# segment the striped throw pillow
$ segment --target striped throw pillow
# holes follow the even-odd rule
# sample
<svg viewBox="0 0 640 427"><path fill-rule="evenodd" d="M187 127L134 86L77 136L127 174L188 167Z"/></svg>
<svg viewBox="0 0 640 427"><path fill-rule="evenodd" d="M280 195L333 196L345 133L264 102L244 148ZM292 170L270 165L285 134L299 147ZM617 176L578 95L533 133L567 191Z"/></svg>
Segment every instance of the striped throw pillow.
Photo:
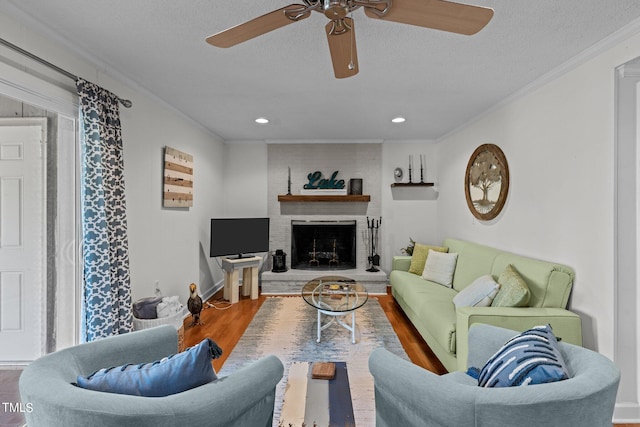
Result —
<svg viewBox="0 0 640 427"><path fill-rule="evenodd" d="M481 370L478 380L478 385L482 387L506 387L539 384L559 381L570 378L567 369L557 344L557 339L554 335L550 325L535 327L520 334L511 339L493 356L489 360Z"/></svg>

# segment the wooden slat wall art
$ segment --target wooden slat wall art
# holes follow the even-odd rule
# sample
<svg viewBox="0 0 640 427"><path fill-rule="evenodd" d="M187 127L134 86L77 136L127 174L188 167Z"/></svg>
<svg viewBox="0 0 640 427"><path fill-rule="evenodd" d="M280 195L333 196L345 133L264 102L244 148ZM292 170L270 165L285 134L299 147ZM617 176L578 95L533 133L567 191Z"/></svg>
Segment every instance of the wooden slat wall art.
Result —
<svg viewBox="0 0 640 427"><path fill-rule="evenodd" d="M165 147L164 166L164 174L163 207L193 207L193 156L169 147Z"/></svg>

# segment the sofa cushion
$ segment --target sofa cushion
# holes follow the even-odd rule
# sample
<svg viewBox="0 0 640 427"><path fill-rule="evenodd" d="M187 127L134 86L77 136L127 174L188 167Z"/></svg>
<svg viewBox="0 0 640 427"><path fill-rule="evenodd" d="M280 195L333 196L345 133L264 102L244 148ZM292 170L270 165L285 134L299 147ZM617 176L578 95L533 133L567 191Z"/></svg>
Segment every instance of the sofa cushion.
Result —
<svg viewBox="0 0 640 427"><path fill-rule="evenodd" d="M407 271L397 270L393 270L389 276L389 280L393 287L393 292L397 295L403 299L407 299L405 295L411 289L425 286L426 282L421 276L417 276Z"/></svg>
<svg viewBox="0 0 640 427"><path fill-rule="evenodd" d="M498 282L500 285L500 289L498 293L495 297L491 305L495 307L526 307L530 298L530 291L525 281L512 265L508 265L498 278Z"/></svg>
<svg viewBox="0 0 640 427"><path fill-rule="evenodd" d="M529 307L554 307L565 308L567 304L573 281L574 275L573 270L565 266L522 256L507 253L503 253L496 258L492 268L492 273L495 277L499 277L508 265L513 265L519 274L525 281L530 291Z"/></svg>
<svg viewBox="0 0 640 427"><path fill-rule="evenodd" d="M484 275L475 280L472 284L468 286L461 291L452 299L456 307L469 307L473 306L478 307L486 307L490 306L494 298L500 289L500 285L489 275Z"/></svg>
<svg viewBox="0 0 640 427"><path fill-rule="evenodd" d="M453 287L455 290L460 291L470 284L477 278L483 275L491 274L496 278L499 274L492 273L492 266L496 257L500 252L499 250L471 242L464 241L453 239L445 239L442 246L447 246L450 253L458 253L456 272L454 276Z"/></svg>
<svg viewBox="0 0 640 427"><path fill-rule="evenodd" d="M217 378L212 366L211 360L220 356L222 352L215 342L207 338L199 344L180 353L169 356L155 362L139 364L129 364L117 367L99 369L87 377L77 376L77 385L83 388L96 391L151 397L160 397L182 392L210 382Z"/></svg>
<svg viewBox="0 0 640 427"><path fill-rule="evenodd" d="M393 270L388 278L393 285L394 293L403 299L412 302L419 302L415 299L441 302L445 301L450 303L453 309L452 301L453 297L458 293L453 290L427 280L406 271Z"/></svg>
<svg viewBox="0 0 640 427"><path fill-rule="evenodd" d="M540 384L559 381L570 378L562 355L558 347L557 340L553 333L550 325L535 327L515 336L504 344L487 362L480 372L477 384L481 387L505 387Z"/></svg>
<svg viewBox="0 0 640 427"><path fill-rule="evenodd" d="M456 354L456 311L451 296L447 297L441 293L435 293L416 301L414 305L417 307L417 312L423 324L427 326L431 334L442 348L446 350L451 354ZM436 285L431 284L431 288L441 288L446 291L451 289Z"/></svg>
<svg viewBox="0 0 640 427"><path fill-rule="evenodd" d="M457 291L423 279L419 276L403 271L393 270L388 278L393 285L393 291L396 296L407 304L414 313L419 316L421 325L427 325L428 330L442 347L452 354L456 352L456 338L455 334L456 312L452 301Z"/></svg>
<svg viewBox="0 0 640 427"><path fill-rule="evenodd" d="M422 276L426 280L431 281L450 288L452 287L454 273L456 269L457 253L442 253L429 249L427 259Z"/></svg>
<svg viewBox="0 0 640 427"><path fill-rule="evenodd" d="M413 274L420 275L423 273L425 264L427 260L428 256L428 252L430 249L439 252L447 253L447 248L438 246L427 245L416 243L411 257L411 263L408 271Z"/></svg>

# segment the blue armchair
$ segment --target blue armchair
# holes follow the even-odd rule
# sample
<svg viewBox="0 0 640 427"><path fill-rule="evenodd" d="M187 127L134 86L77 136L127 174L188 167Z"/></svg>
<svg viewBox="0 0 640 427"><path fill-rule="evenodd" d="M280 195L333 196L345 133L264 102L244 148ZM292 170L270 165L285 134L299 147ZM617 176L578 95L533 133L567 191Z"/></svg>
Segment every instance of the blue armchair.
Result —
<svg viewBox="0 0 640 427"><path fill-rule="evenodd" d="M457 426L491 427L510 426L527 427L531 426L560 427L596 427L611 426L620 373L616 366L607 358L597 353L581 347L560 342L559 346L570 374L570 379L558 382L521 387L493 388L486 389L477 386L477 381L463 372L454 372L441 376L436 375L396 356L384 349L377 349L370 355L369 368L375 381L376 423L377 427L408 426L442 427ZM482 368L488 359L510 338L515 336L518 332L483 324L475 324L470 328L468 366Z"/></svg>
<svg viewBox="0 0 640 427"><path fill-rule="evenodd" d="M42 357L25 368L19 382L21 399L24 404L29 403L33 410L25 414L28 427L67 427L76 426L149 427L201 425L206 426L249 426L270 427L272 424L276 386L283 376L283 365L276 356L268 356L227 376L202 386L180 393L164 397L145 397L90 391L73 385L78 375L88 375L97 369L129 363L142 363L157 360L177 352L178 344L177 332L174 327L167 325L99 340L66 349Z"/></svg>

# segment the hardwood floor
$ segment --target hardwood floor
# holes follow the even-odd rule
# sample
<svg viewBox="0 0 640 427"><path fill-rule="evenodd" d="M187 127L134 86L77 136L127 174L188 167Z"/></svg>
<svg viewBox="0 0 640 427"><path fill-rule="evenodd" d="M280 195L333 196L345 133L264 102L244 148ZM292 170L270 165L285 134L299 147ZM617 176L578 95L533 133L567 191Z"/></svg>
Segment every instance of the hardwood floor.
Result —
<svg viewBox="0 0 640 427"><path fill-rule="evenodd" d="M222 357L213 361L214 369L218 372L237 343L258 310L266 298L261 294L257 300L252 300L247 297L242 297L238 303L231 305L221 299L222 290L208 301L210 305L201 312L200 321L205 324L193 326L190 318L186 319L184 325L184 343L186 347L194 346L207 337L215 341L223 350Z"/></svg>
<svg viewBox="0 0 640 427"><path fill-rule="evenodd" d="M222 294L218 292L209 302L217 306L229 308L220 310L210 307L201 312L201 320L206 324L199 326L191 326L191 319L185 320L185 345L188 347L196 344L206 337L213 339L223 350L223 355L218 359L214 361L214 369L218 372L237 343L254 316L266 298L261 294L257 300L251 300L243 296L238 303L231 306L219 300ZM413 363L438 374L442 374L447 372L410 322L392 296L388 295L372 296L378 300L400 340L408 356ZM640 427L640 424L615 424L615 427Z"/></svg>
<svg viewBox="0 0 640 427"><path fill-rule="evenodd" d="M384 296L376 296L379 302L400 340L408 356L413 363L439 375L447 373L447 371L434 354L411 323L393 297L389 294Z"/></svg>

